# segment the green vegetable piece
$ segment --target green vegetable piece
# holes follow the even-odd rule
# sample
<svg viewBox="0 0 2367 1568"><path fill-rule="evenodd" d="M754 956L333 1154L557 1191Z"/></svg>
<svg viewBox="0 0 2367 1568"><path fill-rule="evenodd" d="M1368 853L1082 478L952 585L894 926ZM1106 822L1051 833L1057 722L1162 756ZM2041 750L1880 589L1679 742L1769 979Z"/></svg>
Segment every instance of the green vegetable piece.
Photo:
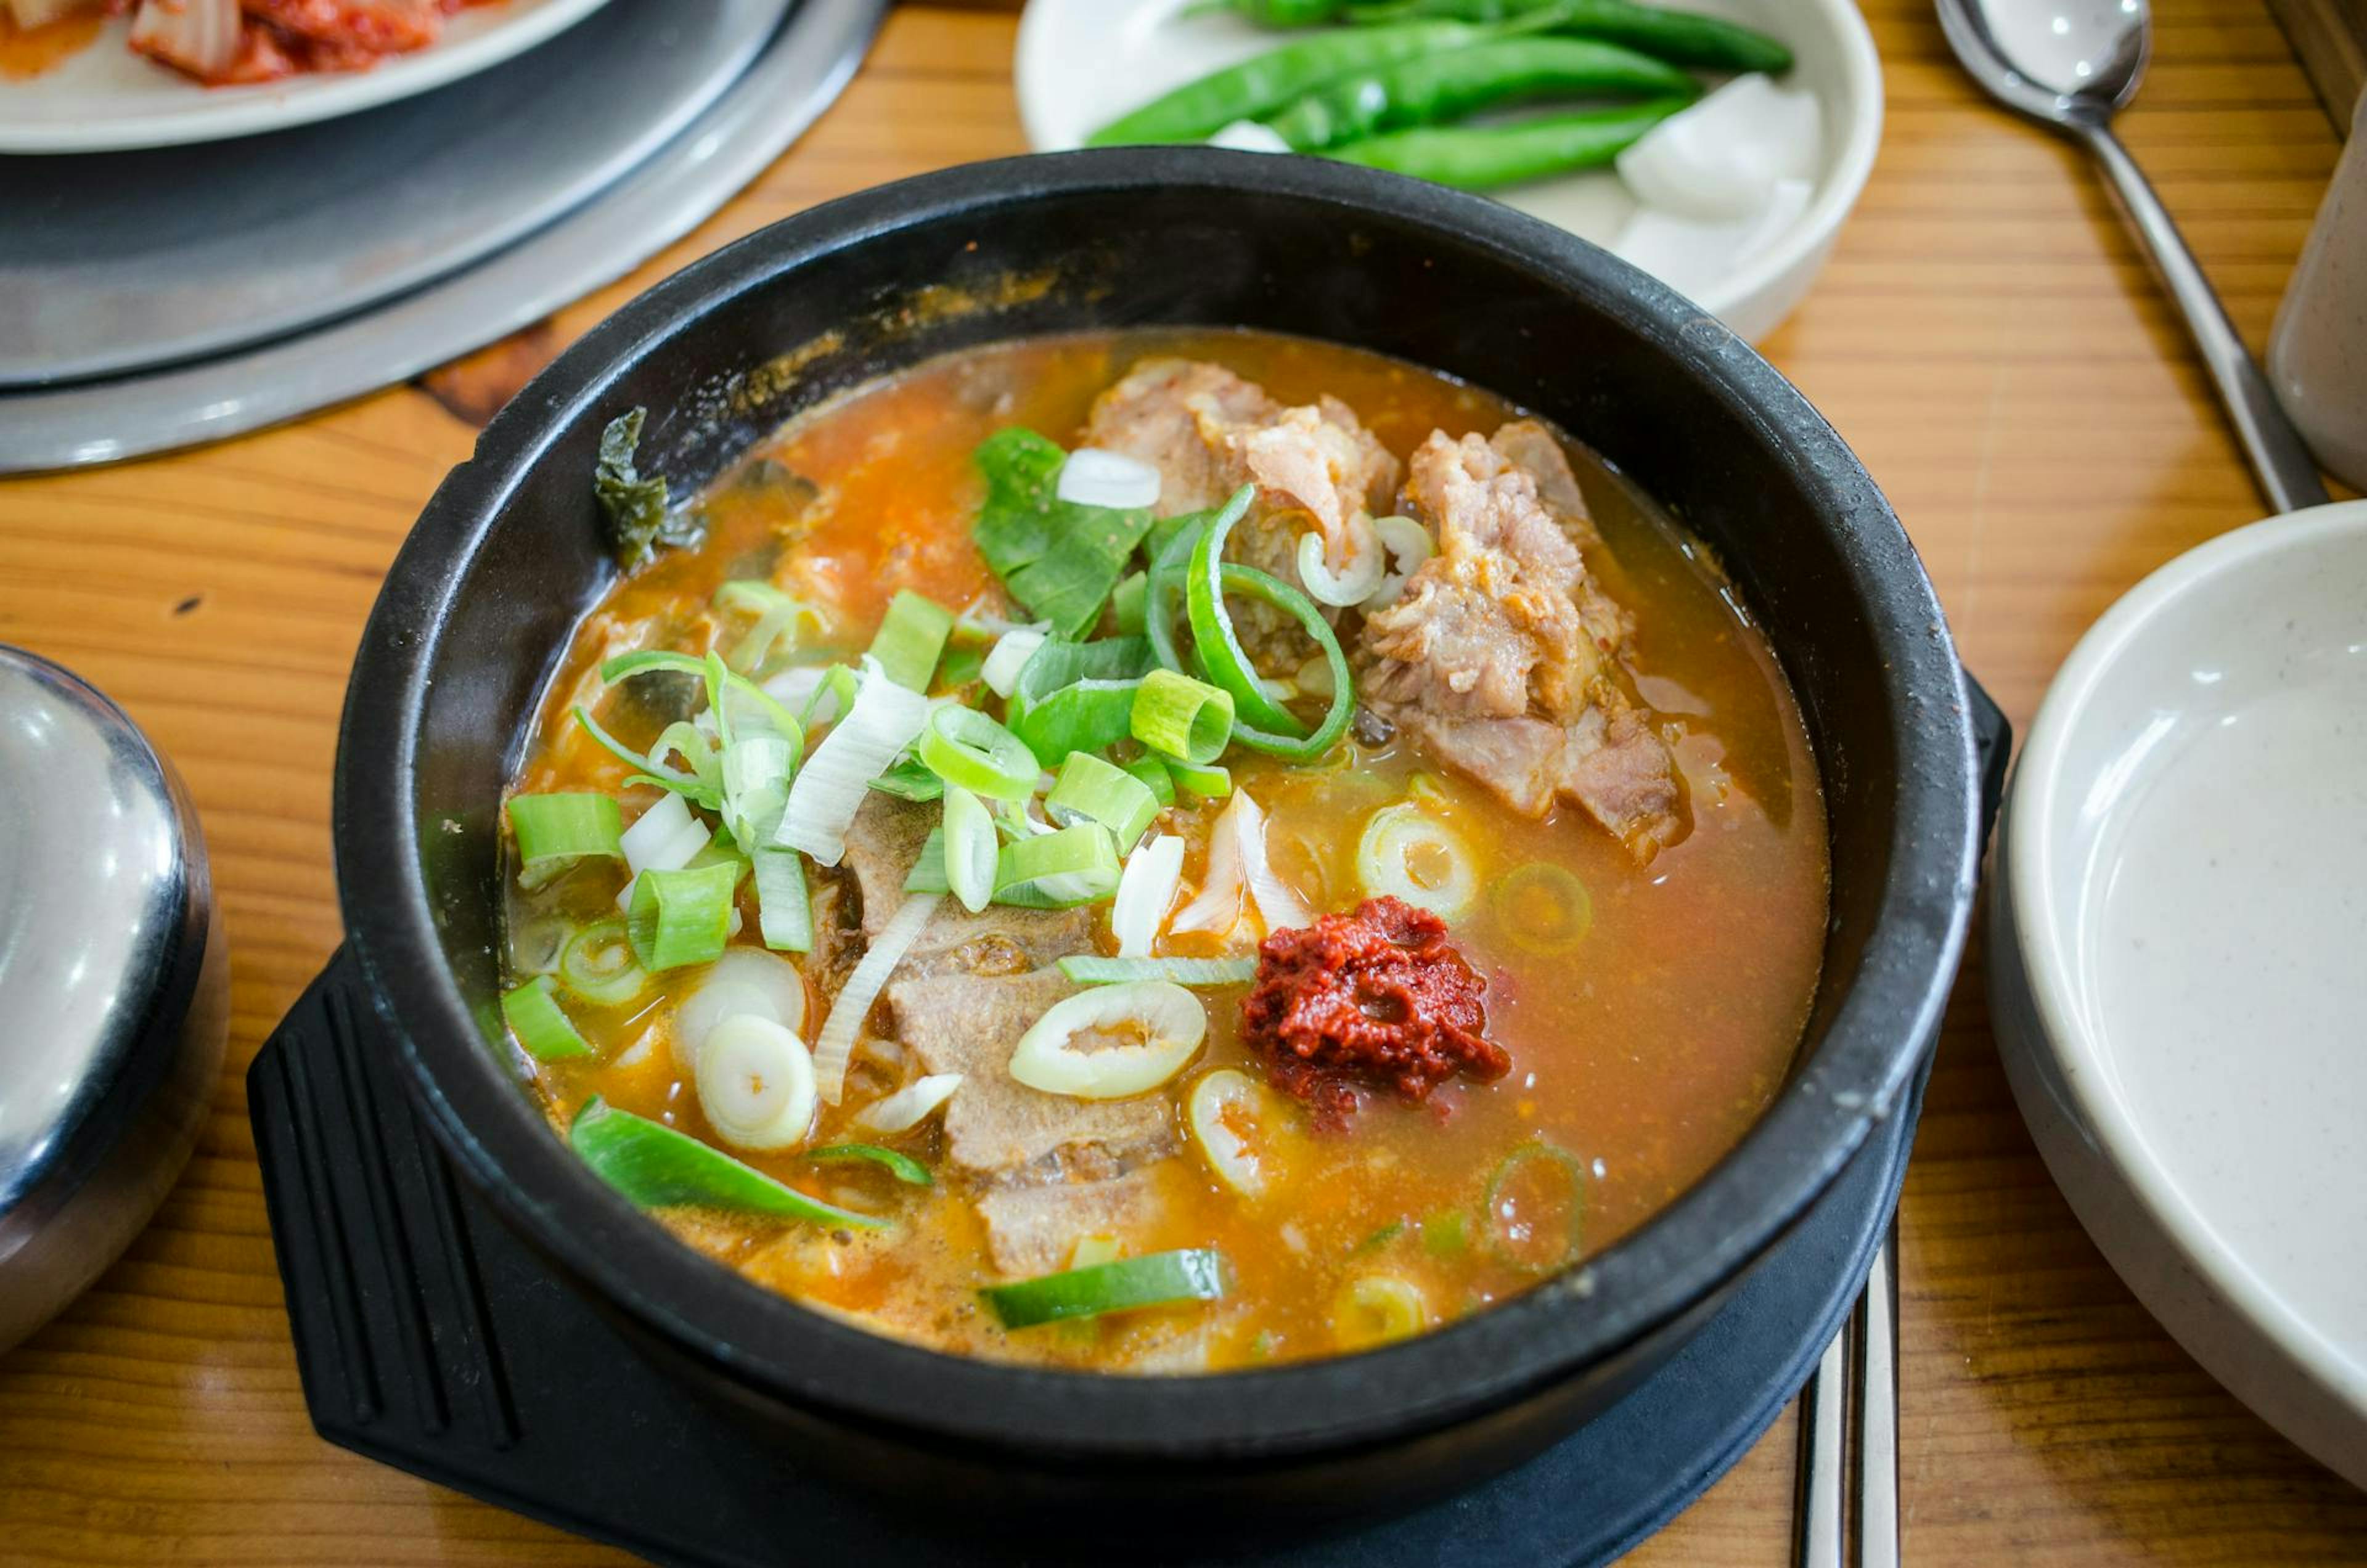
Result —
<svg viewBox="0 0 2367 1568"><path fill-rule="evenodd" d="M902 886L902 891L908 894L923 893L942 894L950 891L944 845L944 828L940 826L931 828Z"/></svg>
<svg viewBox="0 0 2367 1568"><path fill-rule="evenodd" d="M1500 927L1515 944L1535 953L1552 953L1569 951L1582 942L1591 929L1593 915L1591 896L1583 881L1562 866L1536 861L1516 868L1495 885L1490 897Z"/></svg>
<svg viewBox="0 0 2367 1568"><path fill-rule="evenodd" d="M622 859L621 818L617 801L609 795L585 792L513 795L505 808L515 834L521 867L519 884L529 890L543 886L586 858Z"/></svg>
<svg viewBox="0 0 2367 1568"><path fill-rule="evenodd" d="M906 1184L925 1187L933 1185L933 1176L926 1167L901 1152L868 1144L850 1143L810 1150L806 1157L816 1164L866 1162L881 1166L898 1180Z"/></svg>
<svg viewBox="0 0 2367 1568"><path fill-rule="evenodd" d="M1161 809L1173 806L1176 799L1176 787L1168 764L1157 755L1144 755L1122 763L1126 770L1150 788Z"/></svg>
<svg viewBox="0 0 2367 1568"><path fill-rule="evenodd" d="M1110 608L1117 631L1122 635L1142 635L1145 623L1145 592L1147 585L1147 572L1137 571L1121 579L1111 594Z"/></svg>
<svg viewBox="0 0 2367 1568"><path fill-rule="evenodd" d="M610 549L621 567L629 570L652 558L659 546L679 547L697 544L704 530L694 519L669 515L669 487L663 476L641 477L635 464L647 411L639 406L607 423L601 435L594 478L595 494L601 510Z"/></svg>
<svg viewBox="0 0 2367 1568"><path fill-rule="evenodd" d="M1160 811L1159 801L1149 786L1122 769L1088 751L1073 751L1063 761L1057 782L1045 798L1046 815L1059 825L1091 822L1106 829L1117 846L1132 847Z"/></svg>
<svg viewBox="0 0 2367 1568"><path fill-rule="evenodd" d="M866 1229L886 1228L888 1220L843 1209L807 1195L681 1132L614 1107L595 1096L584 1104L569 1129L569 1143L597 1176L636 1205L645 1208L694 1206L797 1220L818 1224Z"/></svg>
<svg viewBox="0 0 2367 1568"><path fill-rule="evenodd" d="M1255 977L1257 964L1254 958L1123 958L1086 954L1063 957L1057 964L1065 977L1080 985L1127 983L1140 980L1162 980L1190 987L1216 987L1247 983Z"/></svg>
<svg viewBox="0 0 2367 1568"><path fill-rule="evenodd" d="M1245 511L1253 488L1245 485L1195 538L1184 571L1184 598L1195 641L1195 658L1213 682L1233 697L1237 715L1232 738L1250 748L1302 762L1320 757L1345 734L1354 705L1353 677L1335 634L1309 598L1268 573L1221 558L1226 536ZM1333 689L1325 717L1312 733L1267 693L1236 633L1223 597L1229 590L1259 599L1288 614L1318 646L1332 676Z"/></svg>
<svg viewBox="0 0 2367 1568"><path fill-rule="evenodd" d="M1032 704L1014 720L1016 732L1043 767L1058 768L1071 755L1100 751L1127 738L1139 681L1081 680L1053 692L1039 702Z"/></svg>
<svg viewBox="0 0 2367 1568"><path fill-rule="evenodd" d="M1199 141L1235 121L1268 116L1322 84L1347 74L1466 45L1486 35L1478 28L1454 22L1416 22L1405 26L1317 36L1288 44L1187 83L1099 129L1086 140L1092 145Z"/></svg>
<svg viewBox="0 0 2367 1568"><path fill-rule="evenodd" d="M1515 37L1492 39L1461 49L1423 56L1326 84L1296 102L1267 122L1297 152L1315 151L1381 132L1457 120L1480 108L1556 97L1695 96L1699 89L1684 71L1616 44L1584 39Z"/></svg>
<svg viewBox="0 0 2367 1568"><path fill-rule="evenodd" d="M557 976L560 984L575 998L596 1007L618 1007L634 1000L649 987L651 976L640 965L631 947L624 918L610 917L583 927L570 937L560 954Z"/></svg>
<svg viewBox="0 0 2367 1568"><path fill-rule="evenodd" d="M1777 39L1725 18L1622 0L1346 0L1334 14L1365 25L1398 26L1417 19L1449 19L1489 24L1527 21L1560 33L1605 39L1672 63L1719 72L1782 73L1793 68L1793 51Z"/></svg>
<svg viewBox="0 0 2367 1568"><path fill-rule="evenodd" d="M735 855L732 861L674 870L645 870L638 875L626 919L633 953L644 968L653 972L712 961L720 955L728 940L731 904L742 863Z"/></svg>
<svg viewBox="0 0 2367 1568"><path fill-rule="evenodd" d="M1688 106L1692 98L1670 96L1609 109L1573 112L1497 126L1463 126L1410 130L1359 140L1328 149L1324 155L1342 161L1405 175L1467 190L1484 191L1580 169L1604 166L1658 123Z"/></svg>
<svg viewBox="0 0 2367 1568"><path fill-rule="evenodd" d="M982 712L962 706L946 706L934 713L915 745L919 761L944 784L956 785L990 798L1024 802L1035 792L1039 772L1036 756L1021 738Z"/></svg>
<svg viewBox="0 0 2367 1568"><path fill-rule="evenodd" d="M555 983L549 976L540 976L503 995L501 1005L503 1018L529 1055L539 1061L553 1062L592 1055L592 1050L555 999Z"/></svg>
<svg viewBox="0 0 2367 1568"><path fill-rule="evenodd" d="M973 542L1014 598L1061 637L1079 637L1094 624L1131 555L1151 525L1149 509L1115 509L1059 501L1055 491L1065 452L1036 432L1015 427L997 433L979 447L974 459L987 479L988 494L973 529Z"/></svg>
<svg viewBox="0 0 2367 1568"><path fill-rule="evenodd" d="M1232 784L1229 770L1218 766L1194 766L1171 758L1166 760L1168 770L1176 787L1182 793L1201 800L1222 798L1231 794Z"/></svg>
<svg viewBox="0 0 2367 1568"><path fill-rule="evenodd" d="M1210 1247L1159 1253L1078 1269L1014 1283L984 1288L979 1292L1004 1327L1014 1330L1059 1321L1090 1317L1144 1307L1220 1299L1227 1293L1223 1256Z"/></svg>
<svg viewBox="0 0 2367 1568"><path fill-rule="evenodd" d="M946 786L939 840L946 887L971 913L979 913L991 902L1000 859L1000 841L989 807L973 793L956 785Z"/></svg>
<svg viewBox="0 0 2367 1568"><path fill-rule="evenodd" d="M1421 1222L1421 1232L1424 1248L1433 1258L1448 1258L1462 1256L1468 1249L1467 1219L1459 1209L1447 1209L1430 1215Z"/></svg>
<svg viewBox="0 0 2367 1568"><path fill-rule="evenodd" d="M1483 1202L1483 1233L1489 1250L1503 1263L1535 1273L1546 1273L1578 1258L1582 1250L1581 1225L1585 1169L1575 1155L1540 1137L1513 1149L1498 1166L1488 1181ZM1540 1178L1547 1188L1543 1193L1524 1193L1523 1184ZM1556 1188L1561 1190L1558 1216L1554 1213ZM1561 1233L1557 1244L1553 1233L1557 1226Z"/></svg>
<svg viewBox="0 0 2367 1568"><path fill-rule="evenodd" d="M986 649L974 646L948 647L940 660L933 688L937 693L955 693L979 681L982 675Z"/></svg>
<svg viewBox="0 0 2367 1568"><path fill-rule="evenodd" d="M896 763L871 781L868 787L897 798L916 802L936 800L943 795L944 780L917 759L909 756Z"/></svg>
<svg viewBox="0 0 2367 1568"><path fill-rule="evenodd" d="M1123 868L1107 829L1090 822L1081 822L1051 832L1024 836L1001 846L998 856L993 902L1025 908L1068 908L1097 901L1115 893Z"/></svg>
<svg viewBox="0 0 2367 1568"><path fill-rule="evenodd" d="M1386 1224L1361 1240L1350 1252L1350 1258L1362 1258L1377 1252L1406 1230L1405 1221L1399 1219Z"/></svg>
<svg viewBox="0 0 2367 1568"><path fill-rule="evenodd" d="M1172 671L1161 668L1146 675L1137 694L1128 722L1134 738L1154 752L1173 756L1194 766L1213 763L1222 755L1231 737L1234 722L1234 701L1226 691Z"/></svg>
<svg viewBox="0 0 2367 1568"><path fill-rule="evenodd" d="M752 858L759 913L760 936L767 949L807 953L812 950L814 933L810 898L801 853L794 849L766 846L753 851Z"/></svg>
<svg viewBox="0 0 2367 1568"><path fill-rule="evenodd" d="M923 595L901 589L893 597L869 649L889 679L911 690L926 693L953 626L953 614Z"/></svg>

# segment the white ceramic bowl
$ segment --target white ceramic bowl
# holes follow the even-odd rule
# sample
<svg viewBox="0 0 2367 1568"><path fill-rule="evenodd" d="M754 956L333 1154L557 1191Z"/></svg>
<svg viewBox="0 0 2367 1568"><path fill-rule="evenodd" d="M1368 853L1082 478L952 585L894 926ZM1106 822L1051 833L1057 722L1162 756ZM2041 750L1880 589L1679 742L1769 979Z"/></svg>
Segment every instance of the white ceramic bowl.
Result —
<svg viewBox="0 0 2367 1568"><path fill-rule="evenodd" d="M1999 1044L2016 1097L2055 1178L2113 1268L2198 1361L2294 1442L2356 1483L2367 1486L2367 502L2345 502L2271 519L2214 540L2161 568L2112 607L2078 645L2040 708L2006 801L1991 895L1990 991Z"/></svg>
<svg viewBox="0 0 2367 1568"><path fill-rule="evenodd" d="M1765 249L1694 291L1697 303L1747 340L1757 342L1796 306L1822 267L1871 171L1881 134L1883 95L1880 63L1865 24L1852 0L1685 0L1685 8L1721 15L1777 36L1794 50L1797 63L1784 82L1816 93L1824 113L1823 164L1806 210ZM1022 121L1035 151L1060 151L1079 146L1094 128L1185 81L1281 44L1295 35L1258 29L1231 16L1180 16L1194 0L1030 0L1022 21L1014 65ZM1507 203L1608 247L1637 209L1616 175L1602 170L1499 192Z"/></svg>

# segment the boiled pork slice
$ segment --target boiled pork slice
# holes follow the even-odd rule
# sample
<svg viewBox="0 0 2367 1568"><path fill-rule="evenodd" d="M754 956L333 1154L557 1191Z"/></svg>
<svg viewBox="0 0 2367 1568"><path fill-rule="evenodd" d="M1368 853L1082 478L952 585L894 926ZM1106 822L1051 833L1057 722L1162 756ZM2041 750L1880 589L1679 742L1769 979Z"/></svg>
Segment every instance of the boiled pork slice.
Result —
<svg viewBox="0 0 2367 1568"><path fill-rule="evenodd" d="M1587 568L1586 556L1602 550L1573 475L1550 434L1532 422L1516 422L1488 439L1433 433L1410 459L1407 490L1412 507L1437 535L1437 553L1416 572L1399 602L1370 615L1364 627L1361 693L1365 704L1525 814L1541 817L1560 798L1571 799L1610 830L1640 861L1647 861L1686 830L1677 775L1667 745L1628 691L1619 657L1633 628L1626 612L1604 593Z"/></svg>

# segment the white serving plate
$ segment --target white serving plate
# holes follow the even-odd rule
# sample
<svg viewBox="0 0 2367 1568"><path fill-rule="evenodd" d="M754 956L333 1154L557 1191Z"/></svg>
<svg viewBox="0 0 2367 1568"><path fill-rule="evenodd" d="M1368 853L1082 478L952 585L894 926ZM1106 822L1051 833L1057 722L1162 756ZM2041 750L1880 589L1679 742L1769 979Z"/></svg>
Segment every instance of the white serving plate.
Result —
<svg viewBox="0 0 2367 1568"><path fill-rule="evenodd" d="M448 17L438 41L425 50L389 57L364 72L302 74L254 86L206 87L128 49L128 19L109 19L90 45L35 77L20 81L0 80L0 153L69 153L153 148L258 134L357 112L436 87L501 62L549 39L599 8L607 0L507 0L502 4L469 7Z"/></svg>
<svg viewBox="0 0 2367 1568"><path fill-rule="evenodd" d="M1997 1032L2013 1090L2053 1174L2096 1243L2132 1289L2200 1363L2297 1444L2354 1483L2367 1486L2367 503L2354 501L2273 518L2214 540L2163 567L2114 605L2080 641L2042 705L2007 798L1992 889L1989 984Z"/></svg>
<svg viewBox="0 0 2367 1568"><path fill-rule="evenodd" d="M1864 22L1852 0L1683 0L1683 6L1748 23L1785 41L1797 59L1784 84L1814 91L1824 110L1824 164L1807 209L1769 246L1696 291L1695 301L1748 341L1761 339L1797 305L1824 263L1873 166L1881 131L1883 92L1879 61ZM1015 64L1018 106L1031 146L1039 152L1078 147L1093 129L1179 85L1302 35L1262 30L1231 15L1183 16L1194 0L1030 0L1021 22ZM1607 169L1534 183L1496 193L1509 204L1607 248L1637 209L1622 183Z"/></svg>

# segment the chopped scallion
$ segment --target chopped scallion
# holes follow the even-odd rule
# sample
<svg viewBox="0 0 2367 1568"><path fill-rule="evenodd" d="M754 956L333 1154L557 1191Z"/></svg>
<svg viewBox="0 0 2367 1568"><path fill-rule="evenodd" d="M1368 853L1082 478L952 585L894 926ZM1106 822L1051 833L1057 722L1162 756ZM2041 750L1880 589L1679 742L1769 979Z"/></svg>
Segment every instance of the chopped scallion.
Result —
<svg viewBox="0 0 2367 1568"><path fill-rule="evenodd" d="M1091 822L1081 822L1051 832L1025 837L1002 845L998 853L994 902L1030 908L1063 908L1093 902L1115 893L1123 869L1107 829Z"/></svg>
<svg viewBox="0 0 2367 1568"><path fill-rule="evenodd" d="M732 861L670 871L648 870L639 875L626 921L633 951L644 968L653 972L711 961L721 954L728 939L732 899L742 866L736 855Z"/></svg>
<svg viewBox="0 0 2367 1568"><path fill-rule="evenodd" d="M943 894L949 891L944 849L944 829L940 826L930 829L913 864L908 873L901 889L906 893Z"/></svg>
<svg viewBox="0 0 2367 1568"><path fill-rule="evenodd" d="M551 1062L592 1055L592 1049L558 1003L555 995L556 982L549 976L538 976L504 995L500 1005L504 1019L528 1054L539 1061Z"/></svg>
<svg viewBox="0 0 2367 1568"><path fill-rule="evenodd" d="M1038 772L1037 759L1021 738L980 711L950 705L936 710L915 747L920 760L941 781L991 798L1017 801L1026 799L1034 792Z"/></svg>
<svg viewBox="0 0 2367 1568"><path fill-rule="evenodd" d="M1000 842L990 811L978 795L957 785L947 785L945 798L941 844L946 888L973 914L982 910L991 899L998 865Z"/></svg>
<svg viewBox="0 0 2367 1568"><path fill-rule="evenodd" d="M597 1007L618 1007L636 999L648 987L651 977L640 964L631 946L625 919L615 916L583 927L571 937L560 953L557 976L561 986L574 997Z"/></svg>
<svg viewBox="0 0 2367 1568"><path fill-rule="evenodd" d="M1210 987L1246 984L1255 977L1255 958L1138 958L1073 955L1058 960L1060 972L1072 982L1082 985L1117 984L1143 980L1163 980L1189 987Z"/></svg>
<svg viewBox="0 0 2367 1568"><path fill-rule="evenodd" d="M761 938L769 949L803 953L811 951L813 941L811 908L801 853L792 848L759 847L752 852Z"/></svg>
<svg viewBox="0 0 2367 1568"><path fill-rule="evenodd" d="M944 780L915 758L908 757L894 764L870 782L869 788L897 798L918 803L939 799L944 790Z"/></svg>
<svg viewBox="0 0 2367 1568"><path fill-rule="evenodd" d="M1133 737L1153 751L1178 758L1190 765L1202 766L1215 762L1222 754L1233 730L1234 703L1229 694L1217 687L1161 668L1146 674L1136 695L1128 720Z"/></svg>
<svg viewBox="0 0 2367 1568"><path fill-rule="evenodd" d="M923 595L900 589L892 598L869 650L889 679L911 690L926 692L953 626L953 614Z"/></svg>
<svg viewBox="0 0 2367 1568"><path fill-rule="evenodd" d="M1171 757L1164 760L1173 783L1180 792L1200 799L1222 798L1232 792L1232 784L1229 770L1219 766L1196 766L1185 763Z"/></svg>
<svg viewBox="0 0 2367 1568"><path fill-rule="evenodd" d="M1142 635L1146 626L1146 604L1147 572L1138 571L1121 580L1113 591L1110 601L1110 608L1117 631L1123 635Z"/></svg>
<svg viewBox="0 0 2367 1568"><path fill-rule="evenodd" d="M1044 800L1048 818L1064 826L1082 821L1097 823L1107 829L1118 846L1131 849L1158 813L1160 804L1149 786L1125 771L1088 751L1072 751L1061 763L1058 778Z"/></svg>
<svg viewBox="0 0 2367 1568"><path fill-rule="evenodd" d="M544 885L583 859L592 857L623 860L621 815L614 797L587 791L513 795L506 804L507 815L515 833L521 867L520 884L530 889Z"/></svg>
<svg viewBox="0 0 2367 1568"><path fill-rule="evenodd" d="M1175 784L1167 763L1157 755L1143 755L1122 764L1126 770L1150 788L1161 809L1173 806L1176 798Z"/></svg>
<svg viewBox="0 0 2367 1568"><path fill-rule="evenodd" d="M818 1163L866 1162L880 1166L897 1179L907 1184L924 1187L933 1185L933 1177L927 1168L903 1153L874 1145L853 1143L827 1146L808 1151L806 1158Z"/></svg>

